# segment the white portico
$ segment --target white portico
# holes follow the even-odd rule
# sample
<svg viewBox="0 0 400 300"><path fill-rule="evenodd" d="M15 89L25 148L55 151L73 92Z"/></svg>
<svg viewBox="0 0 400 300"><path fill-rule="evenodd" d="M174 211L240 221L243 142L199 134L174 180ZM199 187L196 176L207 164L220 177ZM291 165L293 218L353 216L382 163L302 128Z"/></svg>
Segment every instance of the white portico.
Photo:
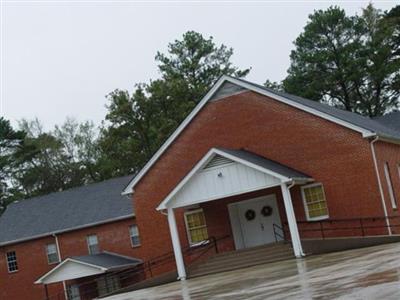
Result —
<svg viewBox="0 0 400 300"><path fill-rule="evenodd" d="M168 220L175 256L179 278L185 280L186 274L174 212L175 208L187 207L232 196L269 188L280 186L289 227L290 235L295 257L300 257L304 255L302 248L291 198L290 188L297 184L302 184L313 181L309 176L283 165L248 151L216 148L212 148L182 180L162 202L157 209L167 211L168 215ZM257 209L262 206L262 201L272 201L267 199L255 199L250 203L246 203L246 207ZM250 235L257 235L251 227L246 227ZM264 230L264 224L261 224L262 230ZM231 222L233 228L235 222ZM257 230L258 226L253 227Z"/></svg>

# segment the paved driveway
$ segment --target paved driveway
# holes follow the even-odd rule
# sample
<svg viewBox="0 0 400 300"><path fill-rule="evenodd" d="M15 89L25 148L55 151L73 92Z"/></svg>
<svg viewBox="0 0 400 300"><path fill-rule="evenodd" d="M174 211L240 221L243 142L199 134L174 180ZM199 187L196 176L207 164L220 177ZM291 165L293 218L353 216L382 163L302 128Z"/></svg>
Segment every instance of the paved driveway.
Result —
<svg viewBox="0 0 400 300"><path fill-rule="evenodd" d="M225 299L233 300L240 299L344 299L380 299L384 300L391 299L400 299L400 243L396 243L373 247L308 257L302 260L292 260L259 266L208 276L191 279L184 282L176 282L161 286L136 291L107 298L107 300L144 300L157 299L170 300Z"/></svg>

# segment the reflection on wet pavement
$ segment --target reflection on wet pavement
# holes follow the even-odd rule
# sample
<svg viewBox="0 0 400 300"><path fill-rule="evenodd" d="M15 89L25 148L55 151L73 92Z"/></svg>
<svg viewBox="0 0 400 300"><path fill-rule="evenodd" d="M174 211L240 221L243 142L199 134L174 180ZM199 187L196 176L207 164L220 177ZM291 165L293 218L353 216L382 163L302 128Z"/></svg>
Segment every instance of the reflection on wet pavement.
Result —
<svg viewBox="0 0 400 300"><path fill-rule="evenodd" d="M167 300L230 299L228 300L245 299L257 300L262 299L348 299L354 300L363 299L400 299L400 243L396 243L373 247L308 257L300 260L291 260L264 265L223 273L196 278L182 282L178 282L110 297L106 300Z"/></svg>

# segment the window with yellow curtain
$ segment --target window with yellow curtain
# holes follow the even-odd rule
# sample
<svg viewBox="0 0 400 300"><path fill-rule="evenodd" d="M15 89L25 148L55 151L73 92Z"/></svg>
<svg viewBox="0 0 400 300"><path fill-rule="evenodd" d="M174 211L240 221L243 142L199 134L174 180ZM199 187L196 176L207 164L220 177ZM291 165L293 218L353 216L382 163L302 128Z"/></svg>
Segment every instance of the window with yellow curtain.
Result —
<svg viewBox="0 0 400 300"><path fill-rule="evenodd" d="M322 184L318 183L316 184L308 185L302 187L302 194L305 207L306 214L308 220L318 220L325 219L329 217L327 205L324 190Z"/></svg>
<svg viewBox="0 0 400 300"><path fill-rule="evenodd" d="M185 220L188 236L189 242L191 245L194 244L201 242L207 239L208 239L208 234L205 219L204 213L202 209L199 209L191 211L185 212Z"/></svg>

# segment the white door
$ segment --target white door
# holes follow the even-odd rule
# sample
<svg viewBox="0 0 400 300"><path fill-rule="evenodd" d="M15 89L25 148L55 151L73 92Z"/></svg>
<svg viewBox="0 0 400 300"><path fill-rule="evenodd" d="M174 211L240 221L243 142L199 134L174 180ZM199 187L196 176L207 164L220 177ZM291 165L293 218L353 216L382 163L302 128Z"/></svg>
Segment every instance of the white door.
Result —
<svg viewBox="0 0 400 300"><path fill-rule="evenodd" d="M281 225L279 213L275 195L266 196L237 203L237 216L239 220L240 228L240 233L242 236L243 247L247 248L275 242L275 237L273 229L273 224Z"/></svg>

